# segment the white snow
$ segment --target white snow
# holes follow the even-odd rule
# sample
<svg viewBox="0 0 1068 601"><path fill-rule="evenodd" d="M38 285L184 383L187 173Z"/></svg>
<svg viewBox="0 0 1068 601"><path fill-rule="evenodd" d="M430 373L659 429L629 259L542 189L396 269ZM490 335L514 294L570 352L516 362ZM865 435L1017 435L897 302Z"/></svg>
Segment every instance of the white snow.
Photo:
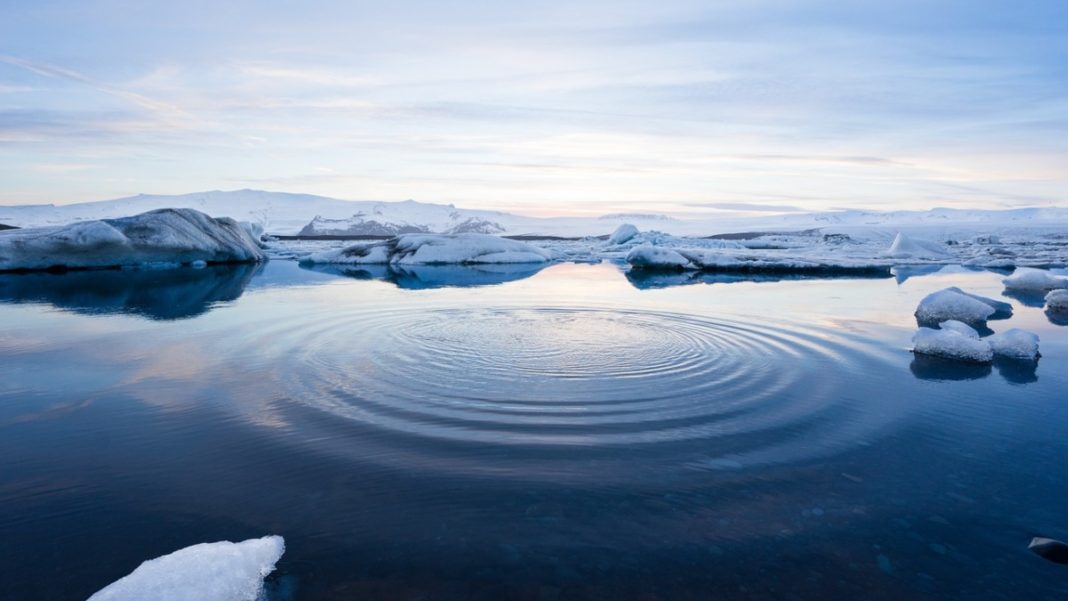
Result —
<svg viewBox="0 0 1068 601"><path fill-rule="evenodd" d="M6 230L0 232L0 270L29 269L45 269L53 267L80 268L189 264L197 261L212 262L248 262L262 260L265 256L257 241L250 236L248 230L229 218L215 219L192 209L162 209L129 217L76 223L65 226Z"/></svg>
<svg viewBox="0 0 1068 601"><path fill-rule="evenodd" d="M639 229L630 223L621 225L608 237L608 243L612 245L619 245L627 242L639 234Z"/></svg>
<svg viewBox="0 0 1068 601"><path fill-rule="evenodd" d="M268 536L236 543L229 541L197 544L151 560L145 561L130 574L111 584L90 597L88 601L254 601L262 594L263 579L272 572L285 549L283 537Z"/></svg>
<svg viewBox="0 0 1068 601"><path fill-rule="evenodd" d="M379 243L357 245L310 255L301 259L306 263L381 264L475 264L498 263L543 263L553 259L553 254L544 249L524 242L483 234L463 234L447 235L425 234L407 234Z"/></svg>
<svg viewBox="0 0 1068 601"><path fill-rule="evenodd" d="M963 361L982 363L987 363L993 360L993 351L989 343L980 339L978 333L968 325L959 321L948 320L939 324L939 329L920 327L913 338L914 352L939 357Z"/></svg>
<svg viewBox="0 0 1068 601"><path fill-rule="evenodd" d="M1013 328L1001 333L995 334L986 339L995 355L1011 359L1028 360L1037 360L1039 356L1039 338L1036 334L1019 329Z"/></svg>
<svg viewBox="0 0 1068 601"><path fill-rule="evenodd" d="M915 311L915 315L920 322L929 325L948 320L955 320L971 324L981 324L992 317L1000 311L1004 315L1011 315L1012 309L1010 304L980 296L967 293L955 287L950 287L930 294L923 298Z"/></svg>
<svg viewBox="0 0 1068 601"><path fill-rule="evenodd" d="M1068 312L1068 290L1062 289L1050 291L1045 297L1046 307L1048 310L1056 312Z"/></svg>
<svg viewBox="0 0 1068 601"><path fill-rule="evenodd" d="M1003 280L1006 289L1038 291L1057 289L1062 289L1068 287L1068 280L1056 277L1047 270L1024 267L1020 267L1015 270L1013 274Z"/></svg>
<svg viewBox="0 0 1068 601"><path fill-rule="evenodd" d="M899 231L890 247L885 254L889 257L899 259L939 259L949 256L943 245L932 241L913 238Z"/></svg>

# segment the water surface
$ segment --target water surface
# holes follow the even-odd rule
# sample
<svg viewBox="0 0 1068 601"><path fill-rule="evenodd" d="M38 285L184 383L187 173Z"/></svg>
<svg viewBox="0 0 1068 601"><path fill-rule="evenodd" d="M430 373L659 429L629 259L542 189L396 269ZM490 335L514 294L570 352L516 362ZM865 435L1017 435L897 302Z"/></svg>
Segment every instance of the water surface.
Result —
<svg viewBox="0 0 1068 601"><path fill-rule="evenodd" d="M261 267L0 276L0 560L6 568L3 599L81 599L132 570L140 561L198 542L282 534L288 546L271 586L276 599L918 599L1011 599L1068 593L1068 569L1045 562L1025 550L1032 534L1068 537L1066 452L1068 332L1026 299L1001 297L1000 274L962 270L899 270L895 279L791 279L623 274L616 266L561 264L545 268L308 270L277 260ZM953 286L1013 302L1017 315L990 328L1028 328L1043 337L1041 362L968 366L911 356L915 303L932 290Z"/></svg>

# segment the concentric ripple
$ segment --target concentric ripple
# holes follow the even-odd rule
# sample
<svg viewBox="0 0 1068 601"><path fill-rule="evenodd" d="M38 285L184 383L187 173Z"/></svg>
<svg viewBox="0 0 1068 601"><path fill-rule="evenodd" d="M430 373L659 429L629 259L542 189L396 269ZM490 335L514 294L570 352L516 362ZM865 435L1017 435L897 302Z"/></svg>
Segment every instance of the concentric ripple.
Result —
<svg viewBox="0 0 1068 601"><path fill-rule="evenodd" d="M627 453L665 453L691 467L730 468L755 463L790 461L859 443L880 421L862 406L868 396L855 385L846 390L842 383L857 378L825 377L830 371L875 372L882 360L861 342L824 330L808 331L794 324L759 323L648 310L589 307L499 307L480 308L448 307L332 311L329 323L286 322L263 334L276 354L267 361L276 377L268 394L322 414L334 428L347 424L361 431L358 444L382 443L403 448L403 455L441 455L473 445L488 453L519 449L570 449L575 456L613 449Z"/></svg>

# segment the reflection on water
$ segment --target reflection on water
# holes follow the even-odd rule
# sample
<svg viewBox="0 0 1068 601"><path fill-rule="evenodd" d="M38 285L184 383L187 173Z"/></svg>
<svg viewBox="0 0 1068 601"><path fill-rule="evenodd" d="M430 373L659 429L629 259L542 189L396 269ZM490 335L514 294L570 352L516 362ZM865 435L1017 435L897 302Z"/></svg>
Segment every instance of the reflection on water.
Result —
<svg viewBox="0 0 1068 601"><path fill-rule="evenodd" d="M1027 384L1038 381L1037 372L1039 361L1033 360L1010 359L1001 357L995 358L993 364L982 364L958 361L916 353L910 365L911 374L920 379L934 381L957 381L982 379L992 374L994 367L1005 381L1015 384Z"/></svg>
<svg viewBox="0 0 1068 601"><path fill-rule="evenodd" d="M391 282L402 289L430 289L446 287L470 287L496 285L531 277L543 269L547 265L539 263L520 264L437 265L351 265L329 264L301 264L302 268L322 273L328 273L363 280L382 280Z"/></svg>
<svg viewBox="0 0 1068 601"><path fill-rule="evenodd" d="M35 272L20 274L0 274L0 303L46 303L62 310L86 314L131 314L158 320L170 320L194 317L207 311L216 303L235 300L240 297L251 279L262 269L262 265L236 264L232 265L212 265L201 269L183 268L152 270L101 270L58 273Z"/></svg>
<svg viewBox="0 0 1068 601"><path fill-rule="evenodd" d="M1006 289L1002 293L1002 295L1018 302L1027 307L1040 308L1045 307L1045 301L1046 291Z"/></svg>
<svg viewBox="0 0 1068 601"><path fill-rule="evenodd" d="M831 274L818 276L808 275L746 273L715 273L698 271L668 272L652 270L630 270L625 273L626 278L637 289L656 289L699 284L725 284L746 282L759 283L792 281L878 279L887 279L891 277L888 273Z"/></svg>
<svg viewBox="0 0 1068 601"><path fill-rule="evenodd" d="M952 285L986 297L1001 293L1000 277L986 272L947 271L905 279L776 279L683 274L641 280L610 265L400 270L377 268L330 274L276 261L257 271L103 272L4 278L0 303L0 551L5 599L82 599L148 559L198 542L282 534L288 548L271 583L272 598L311 601L346 599L914 599L1057 598L1065 592L1065 573L1025 550L1034 533L1068 538L1063 499L1068 497L1065 385L1068 340L1041 310L1014 303L1015 316L993 327L1034 329L1042 338L1042 364L1011 362L977 366L915 356L908 351L918 299ZM667 283L727 283L732 286L682 286Z"/></svg>

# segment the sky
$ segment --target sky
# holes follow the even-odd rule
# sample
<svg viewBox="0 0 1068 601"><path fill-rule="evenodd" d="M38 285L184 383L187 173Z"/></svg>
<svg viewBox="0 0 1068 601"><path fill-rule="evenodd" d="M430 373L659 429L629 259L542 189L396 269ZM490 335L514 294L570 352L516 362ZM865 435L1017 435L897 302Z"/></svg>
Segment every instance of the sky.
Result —
<svg viewBox="0 0 1068 601"><path fill-rule="evenodd" d="M1062 0L702 1L362 2L39 0L0 0L0 204L65 203L129 196L248 188L318 194L347 199L416 200L545 216L637 212L707 215L862 208L880 210L1068 205L1068 3Z"/></svg>

